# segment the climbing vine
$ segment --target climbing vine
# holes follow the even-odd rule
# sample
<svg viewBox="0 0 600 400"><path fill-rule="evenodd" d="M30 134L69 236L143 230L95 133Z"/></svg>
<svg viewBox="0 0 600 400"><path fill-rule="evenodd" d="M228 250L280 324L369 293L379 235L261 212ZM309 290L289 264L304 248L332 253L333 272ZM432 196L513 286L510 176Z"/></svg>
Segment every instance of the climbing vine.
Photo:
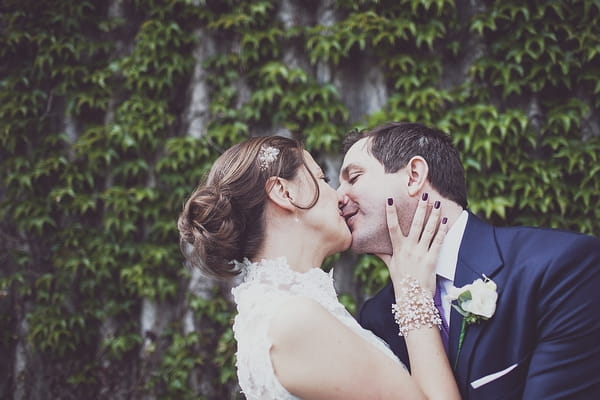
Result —
<svg viewBox="0 0 600 400"><path fill-rule="evenodd" d="M338 155L345 132L391 120L417 121L444 129L459 149L466 167L470 209L496 225L541 225L597 235L600 230L600 20L600 2L592 0L481 1L474 6L451 0L338 0L330 3L325 19L323 1L292 2L295 18L283 18L284 2L273 0L80 0L5 0L0 7L0 258L0 352L11 355L0 361L0 370L7 371L0 387L17 389L19 380L30 382L37 371L13 372L20 345L30 349L50 395L57 398L109 397L104 387L127 396L142 397L150 393L160 398L236 397L235 346L230 326L233 313L226 286L218 283L202 296L187 291L192 274L182 266L175 223L182 202L223 149L251 135L282 132L301 139L320 159ZM364 62L381 73L387 94L383 108L356 116L352 94L344 91L344 75L360 82L354 66ZM206 76L207 110L203 132L192 133L185 115L192 101L190 86L198 69ZM388 279L384 266L369 256L356 258L355 278L363 293L372 293ZM141 317L149 302L173 310L160 332L142 332ZM200 393L191 382L205 379L213 384L212 392ZM199 330L185 328L183 308L190 311ZM355 312L357 299L343 293L344 303ZM211 50L200 60L195 52L202 44Z"/></svg>

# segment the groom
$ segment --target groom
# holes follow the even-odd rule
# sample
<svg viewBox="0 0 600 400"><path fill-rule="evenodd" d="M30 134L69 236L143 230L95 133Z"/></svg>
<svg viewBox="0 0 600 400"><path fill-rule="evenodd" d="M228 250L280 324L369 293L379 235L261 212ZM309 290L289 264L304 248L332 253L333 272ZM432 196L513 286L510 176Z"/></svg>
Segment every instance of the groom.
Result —
<svg viewBox="0 0 600 400"><path fill-rule="evenodd" d="M352 233L352 250L357 253L390 254L391 245L385 220L385 199L393 196L402 230L407 233L419 198L427 197L430 203L441 202L442 215L447 217L450 228L443 245L436 271L441 300L441 313L446 324L448 354L463 399L600 399L600 240L594 237L556 230L520 227L498 228L487 224L467 210L466 185L458 153L446 135L437 130L413 123L389 123L365 132L354 132L345 141L345 156L341 170L339 192L344 198L341 208ZM495 312L491 318L467 326L460 353L457 348L463 319L444 295L454 286L459 288L485 276L496 282L498 297ZM359 316L360 323L386 341L403 362L409 365L406 347L391 312L391 304L395 302L392 284L388 285L364 304Z"/></svg>

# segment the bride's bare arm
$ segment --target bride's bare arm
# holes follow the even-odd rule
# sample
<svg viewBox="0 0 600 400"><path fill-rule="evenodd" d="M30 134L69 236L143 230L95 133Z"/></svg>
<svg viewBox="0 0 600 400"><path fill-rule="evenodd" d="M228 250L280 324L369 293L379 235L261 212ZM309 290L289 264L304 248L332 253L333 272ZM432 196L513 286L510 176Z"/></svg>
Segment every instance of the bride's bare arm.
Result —
<svg viewBox="0 0 600 400"><path fill-rule="evenodd" d="M360 399L425 399L424 394L402 365L355 333L315 301L302 297L292 297L282 305L272 321L270 333L273 344L270 355L276 376L284 387L292 394L303 399L345 400Z"/></svg>
<svg viewBox="0 0 600 400"><path fill-rule="evenodd" d="M388 227L393 247L393 255L380 255L389 269L397 301L400 305L414 299L407 299L405 287L407 277L413 282L417 281L421 288L420 296L432 299L435 288L435 266L443 240L448 228L445 222L441 223L440 208L433 207L427 218L428 204L426 200L420 200L411 225L410 231L406 237L402 233L399 226L396 208L388 203L386 210ZM412 376L427 398L434 399L460 399L460 395L442 343L440 332L437 326L430 327L413 324L405 335L405 339L410 360Z"/></svg>

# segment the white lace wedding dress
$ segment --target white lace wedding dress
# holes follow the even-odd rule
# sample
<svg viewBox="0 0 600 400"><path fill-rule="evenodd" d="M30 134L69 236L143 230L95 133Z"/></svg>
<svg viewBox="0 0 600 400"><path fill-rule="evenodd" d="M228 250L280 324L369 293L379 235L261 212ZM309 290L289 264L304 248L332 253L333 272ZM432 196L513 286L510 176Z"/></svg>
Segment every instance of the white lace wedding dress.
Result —
<svg viewBox="0 0 600 400"><path fill-rule="evenodd" d="M271 340L268 335L270 319L278 311L283 298L289 296L304 296L316 301L348 327L392 358L398 360L382 341L369 331L362 328L353 317L338 300L334 287L332 277L317 267L303 274L291 270L284 257L274 260L263 260L259 263L244 262L237 266L244 271L243 282L231 290L239 313L235 317L233 329L237 345L237 370L239 383L243 392L248 400L266 399L288 400L298 399L282 386L275 375L270 358Z"/></svg>

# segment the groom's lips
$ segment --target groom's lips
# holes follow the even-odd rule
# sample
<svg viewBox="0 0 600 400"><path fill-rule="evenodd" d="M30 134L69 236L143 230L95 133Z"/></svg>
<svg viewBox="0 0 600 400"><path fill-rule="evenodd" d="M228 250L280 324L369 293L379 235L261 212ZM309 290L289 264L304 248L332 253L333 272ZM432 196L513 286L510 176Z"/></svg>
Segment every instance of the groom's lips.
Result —
<svg viewBox="0 0 600 400"><path fill-rule="evenodd" d="M343 212L343 216L346 221L346 223L351 229L353 222L352 217L354 217L358 212L358 210L354 210L350 211L345 211Z"/></svg>

